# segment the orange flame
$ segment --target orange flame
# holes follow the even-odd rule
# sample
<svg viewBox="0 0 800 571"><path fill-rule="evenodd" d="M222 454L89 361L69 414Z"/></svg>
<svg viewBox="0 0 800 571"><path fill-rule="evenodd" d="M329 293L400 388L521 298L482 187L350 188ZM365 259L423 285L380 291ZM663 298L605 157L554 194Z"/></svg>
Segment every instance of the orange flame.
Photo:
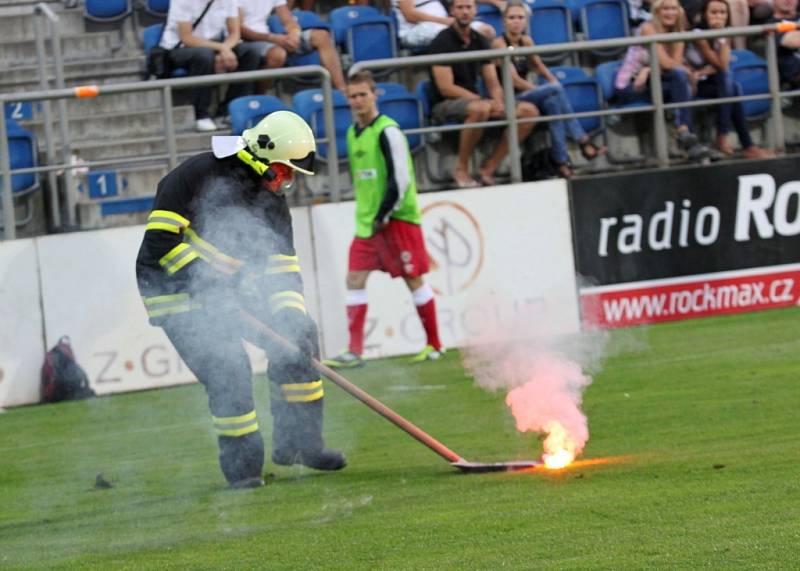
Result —
<svg viewBox="0 0 800 571"><path fill-rule="evenodd" d="M576 446L569 433L558 421L550 421L546 427L547 435L543 443L544 453L542 457L546 468L551 469L560 469L565 467L574 462Z"/></svg>

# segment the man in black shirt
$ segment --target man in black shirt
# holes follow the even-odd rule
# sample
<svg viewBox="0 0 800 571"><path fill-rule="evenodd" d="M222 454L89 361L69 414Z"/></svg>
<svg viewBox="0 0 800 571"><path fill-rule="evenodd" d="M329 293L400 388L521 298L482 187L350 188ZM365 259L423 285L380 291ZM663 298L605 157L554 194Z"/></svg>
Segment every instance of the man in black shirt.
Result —
<svg viewBox="0 0 800 571"><path fill-rule="evenodd" d="M471 61L433 65L431 70L433 98L432 117L436 123L455 122L470 124L505 117L503 90L491 61ZM470 27L476 12L475 0L454 0L450 7L453 24L438 34L429 47L429 54L454 53L489 49L489 41ZM452 175L459 188L467 188L479 186L469 173L469 159L482 136L484 130L467 128L460 131L457 164ZM480 168L479 177L484 185L494 185L493 174L508 151L507 137L504 132L494 152ZM528 118L538 116L538 109L532 103L518 101L516 111L517 118ZM521 142L528 136L534 127L534 123L525 123L518 126L518 137ZM483 80L490 98L483 98L479 93L478 80L480 76Z"/></svg>
<svg viewBox="0 0 800 571"><path fill-rule="evenodd" d="M781 81L789 84L794 88L800 86L800 44L800 31L779 32L775 34L775 40L777 44L778 65ZM772 22L789 21L797 22L798 18L798 0L773 0L773 15Z"/></svg>

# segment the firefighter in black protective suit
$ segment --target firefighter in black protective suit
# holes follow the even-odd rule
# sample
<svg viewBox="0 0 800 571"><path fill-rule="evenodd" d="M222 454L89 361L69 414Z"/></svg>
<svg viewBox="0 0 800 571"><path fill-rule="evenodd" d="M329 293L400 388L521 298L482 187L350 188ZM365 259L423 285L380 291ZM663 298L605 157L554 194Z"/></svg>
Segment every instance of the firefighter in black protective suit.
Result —
<svg viewBox="0 0 800 571"><path fill-rule="evenodd" d="M299 116L285 110L270 114L239 137L212 137L212 151L199 154L185 161L160 181L153 210L150 214L136 264L138 286L152 324L162 327L188 367L205 387L219 443L221 469L230 485L235 488L263 486L264 445L254 409L251 366L242 342L244 338L267 351L273 421L273 462L282 465L301 464L321 470L339 470L347 464L343 454L324 447L322 434L323 412L323 389L320 377L304 354L319 358L318 331L305 306L299 262L294 249L291 216L284 194L292 184L295 170L312 175L316 145L310 128ZM241 307L257 317L302 349L300 354L290 352L252 332L238 317Z"/></svg>

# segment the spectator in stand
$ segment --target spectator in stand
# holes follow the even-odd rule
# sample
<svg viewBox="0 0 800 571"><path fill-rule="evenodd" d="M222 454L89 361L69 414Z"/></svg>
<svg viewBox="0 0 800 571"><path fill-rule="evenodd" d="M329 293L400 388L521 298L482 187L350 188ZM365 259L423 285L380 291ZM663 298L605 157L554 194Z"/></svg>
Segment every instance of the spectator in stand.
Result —
<svg viewBox="0 0 800 571"><path fill-rule="evenodd" d="M464 61L431 66L431 71L434 100L432 108L432 119L437 123L455 121L466 125L505 117L504 95L493 64L489 61ZM458 53L490 49L489 41L471 27L476 11L475 0L454 0L450 7L453 23L438 34L429 47L430 54ZM467 128L460 131L457 164L452 174L455 182L459 188L472 188L481 184L490 186L494 184L494 172L508 152L508 141L505 131L493 153L481 167L479 173L480 184L469 173L469 160L483 134L483 129ZM523 101L516 104L516 117L521 118L533 118L540 114L535 104ZM518 126L517 134L519 141L524 141L534 128L534 123L523 123ZM479 77L483 79L489 98L481 97L478 83Z"/></svg>
<svg viewBox="0 0 800 571"><path fill-rule="evenodd" d="M729 68L731 49L730 38L717 38L712 42L708 40L699 40L688 45L686 51L686 60L692 69L697 88L697 96L704 98L733 97L742 94L741 86L735 82ZM717 134L715 146L722 154L730 156L735 154L728 141L728 134L731 129L731 119L736 131L742 147L742 155L746 158L766 158L774 156L772 152L761 148L754 144L751 138L741 102L717 106ZM730 26L730 13L727 0L704 0L700 25L700 29L720 29Z"/></svg>
<svg viewBox="0 0 800 571"><path fill-rule="evenodd" d="M345 83L339 56L329 32L323 29L312 29L302 30L293 18L285 0L237 0L242 24L241 28L242 38L256 47L262 55L262 65L264 69L278 68L284 65L288 54L308 54L316 49L319 53L321 63L330 73L334 89L345 90ZM281 34L270 32L267 25L267 20L273 11L277 14L287 33ZM268 82L258 87L263 91L269 87Z"/></svg>
<svg viewBox="0 0 800 571"><path fill-rule="evenodd" d="M306 11L314 11L315 7L315 0L300 0L298 3L294 0L288 0L287 5L290 10L296 8ZM347 4L354 5L354 4L361 5L370 5L370 0L348 0Z"/></svg>
<svg viewBox="0 0 800 571"><path fill-rule="evenodd" d="M800 35L800 31L790 31L788 32L775 33L775 39L778 50L778 64L781 81L790 85L793 89L800 87ZM786 20L797 22L798 18L798 0L774 0L772 22L778 22Z"/></svg>
<svg viewBox="0 0 800 571"><path fill-rule="evenodd" d="M751 23L763 23L770 15L772 11L772 0L728 0L730 15L730 26L735 27L746 26ZM703 17L704 0L680 0L686 15L686 23L688 28L693 28L699 26ZM732 40L734 49L746 49L746 36L734 36Z"/></svg>
<svg viewBox="0 0 800 571"><path fill-rule="evenodd" d="M169 57L174 68L186 68L190 76L237 71L248 71L258 69L261 57L257 47L240 41L240 31L236 0L216 0L205 2L201 0L171 0L167 20L160 44L164 48L170 50ZM192 103L195 111L196 129L202 132L214 131L219 128L210 114L212 87L197 87L192 90ZM228 86L226 101L218 109L217 116L223 118L227 115L227 101L254 93L254 85L250 83L233 83Z"/></svg>
<svg viewBox="0 0 800 571"><path fill-rule="evenodd" d="M555 115L570 114L574 112L563 88L538 55L512 57L511 71L517 100L530 102L546 115ZM578 144L582 154L587 160L593 160L606 149L595 147L577 119L548 122L552 143L552 154L554 162L558 165L558 173L565 178L572 178L571 165L566 143L567 133ZM507 48L512 49L534 46L534 42L527 34L530 10L523 0L509 0L503 13L504 34L494 39L490 46L495 49ZM542 76L547 79L548 83L538 86L528 80L528 74L532 67ZM502 63L501 59L498 63L498 72Z"/></svg>
<svg viewBox="0 0 800 571"><path fill-rule="evenodd" d="M426 48L440 32L453 24L453 18L449 15L444 3L439 0L392 0L392 6L398 22L398 36L403 47L410 48ZM490 25L477 21L473 21L470 26L490 40L495 37L494 29Z"/></svg>
<svg viewBox="0 0 800 571"><path fill-rule="evenodd" d="M661 72L662 87L666 102L678 103L689 102L692 98L692 73L684 66L684 42L657 43L657 50ZM629 46L623 65L620 68L615 79L615 98L622 103L639 99L642 93L648 89L650 74L647 48L640 45ZM642 24L639 29L639 34L643 36L684 31L684 14L677 0L654 0L652 4L653 20ZM690 108L679 108L674 110L678 145L693 160L701 160L708 157L709 149L704 145L700 144L697 137L692 131L692 117Z"/></svg>

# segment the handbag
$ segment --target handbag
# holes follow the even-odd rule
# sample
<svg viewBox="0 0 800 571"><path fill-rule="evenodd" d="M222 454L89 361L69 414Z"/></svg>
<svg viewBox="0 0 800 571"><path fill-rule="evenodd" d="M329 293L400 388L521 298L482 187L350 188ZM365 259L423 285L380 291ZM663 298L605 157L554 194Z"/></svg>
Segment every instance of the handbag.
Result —
<svg viewBox="0 0 800 571"><path fill-rule="evenodd" d="M149 51L147 61L147 74L149 78L163 79L171 76L173 69L170 53L171 49L164 48L160 44L166 24L163 26L157 44ZM206 14L214 0L209 0L200 16L192 23L192 30L194 30ZM182 44L179 42L173 49L178 47Z"/></svg>

